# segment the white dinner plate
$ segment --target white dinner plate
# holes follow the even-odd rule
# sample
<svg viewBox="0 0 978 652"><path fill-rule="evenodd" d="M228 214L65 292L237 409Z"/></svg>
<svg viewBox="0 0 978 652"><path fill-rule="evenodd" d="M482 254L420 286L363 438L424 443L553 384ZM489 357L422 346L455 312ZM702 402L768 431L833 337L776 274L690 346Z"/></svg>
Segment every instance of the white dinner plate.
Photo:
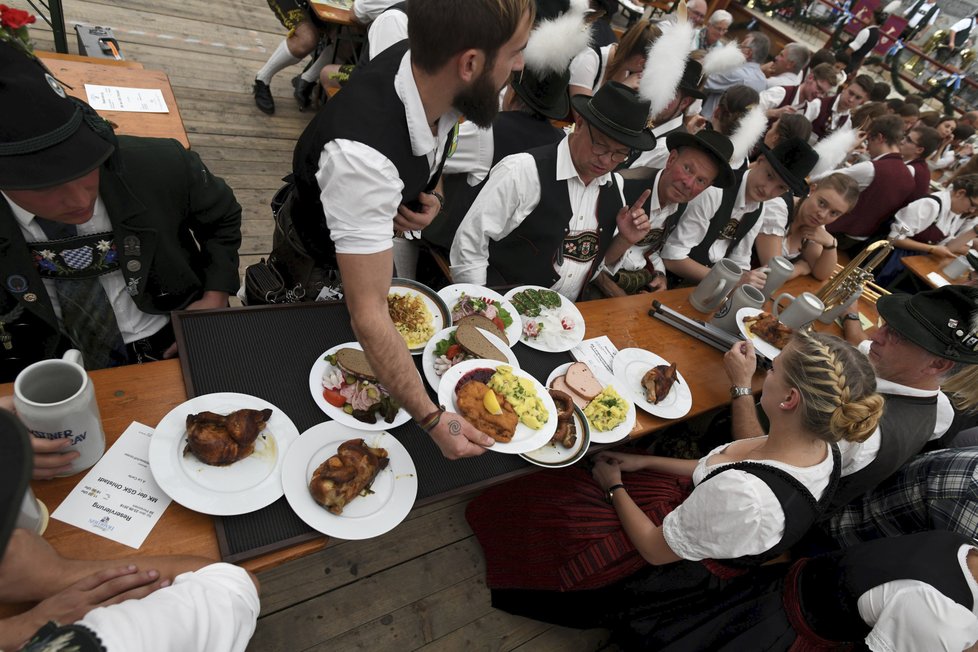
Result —
<svg viewBox="0 0 978 652"><path fill-rule="evenodd" d="M420 297L423 301L431 314L433 333L436 333L452 324L450 312L444 300L430 287L409 279L393 278L389 294L407 294ZM420 355L428 341L417 346L408 348L413 355Z"/></svg>
<svg viewBox="0 0 978 652"><path fill-rule="evenodd" d="M547 352L561 352L568 351L582 342L585 334L586 326L583 316L573 302L558 293L561 299L561 306L557 308L544 309L540 317L520 316L524 326L530 321L545 319L551 327L548 331L546 327L537 338L530 338L521 333L520 341L532 348ZM514 288L505 294L505 298L511 302L514 295L526 289L548 290L540 286L528 285ZM574 324L572 329L555 331L554 325L559 326L562 319L570 319Z"/></svg>
<svg viewBox="0 0 978 652"><path fill-rule="evenodd" d="M309 390L313 399L323 412L333 419L349 427L367 431L380 431L399 426L407 422L410 418L410 414L402 407L396 414L393 422L389 423L380 418L373 424L363 422L348 414L341 408L333 406L323 397L323 386L322 382L324 373L337 368L327 362L326 357L343 348L363 349L358 342L351 342L333 346L318 357L310 370L309 379Z"/></svg>
<svg viewBox="0 0 978 652"><path fill-rule="evenodd" d="M458 326L452 326L441 331L429 340L422 355L422 368L425 378L432 389L437 393L442 378L435 372L434 363L436 357L434 351L439 342L446 339L456 330ZM507 344L491 333L479 330L505 357L513 367L519 368L519 361Z"/></svg>
<svg viewBox="0 0 978 652"><path fill-rule="evenodd" d="M540 430L535 430L520 422L511 441L505 443L497 441L489 450L501 453L518 454L535 450L548 443L556 430L557 422L557 411L554 403L546 389L534 378L526 372L514 367L513 374L531 381L549 416L548 420ZM475 369L484 368L494 369L506 363L488 360L471 360L462 362L448 370L442 378L437 394L439 403L452 411L460 413L456 401L455 388L462 376Z"/></svg>
<svg viewBox="0 0 978 652"><path fill-rule="evenodd" d="M667 395L657 403L652 403L647 400L641 382L645 374L653 367L672 364L657 354L638 348L627 348L618 352L613 361L614 376L620 380L623 395L631 399L636 405L652 415L668 419L678 418L687 414L692 406L692 397L690 387L681 372L677 371L677 379Z"/></svg>
<svg viewBox="0 0 978 652"><path fill-rule="evenodd" d="M630 403L624 422L609 431L600 431L594 425L589 423L590 440L595 443L611 443L619 441L627 437L636 424L637 414L634 400L622 389L623 382L615 378L611 378L602 370L589 367L596 379L605 387L612 385L620 396ZM568 369L573 363L565 363L554 369L548 377L547 386L551 385L555 378L565 375Z"/></svg>
<svg viewBox="0 0 978 652"><path fill-rule="evenodd" d="M366 539L380 535L394 528L407 516L414 504L418 487L417 471L409 453L395 437L387 432L358 431L335 421L319 423L303 433L291 447L285 460L282 476L282 483L287 500L294 511L307 525L327 535L350 540ZM389 465L379 472L366 495L360 495L347 504L340 515L333 514L314 500L308 487L315 471L323 462L336 453L342 442L361 437L369 447L387 449Z"/></svg>
<svg viewBox="0 0 978 652"><path fill-rule="evenodd" d="M757 352L769 359L773 359L781 353L780 349L756 336L749 332L744 322L745 318L752 317L759 314L764 311L759 309L750 307L744 307L739 309L736 315L737 326L741 334L752 342Z"/></svg>
<svg viewBox="0 0 978 652"><path fill-rule="evenodd" d="M522 330L522 323L520 315L513 305L498 292L479 285L459 283L447 286L438 291L438 295L445 301L450 313L463 294L479 298L490 299L500 304L509 314L512 318L512 322L505 330L509 346L511 347L519 341ZM452 323L458 321L453 318Z"/></svg>
<svg viewBox="0 0 978 652"><path fill-rule="evenodd" d="M536 450L521 454L519 456L536 465L547 468L558 468L572 465L585 456L590 444L590 431L582 410L574 405L574 422L576 427L577 439L574 445L569 449L558 443L551 442Z"/></svg>
<svg viewBox="0 0 978 652"><path fill-rule="evenodd" d="M158 424L150 441L149 454L150 467L157 484L176 502L189 509L209 515L225 516L249 513L267 506L282 496L281 479L283 460L290 446L300 434L290 418L276 406L258 397L235 393L214 393L195 397L174 408ZM186 419L188 415L208 411L225 416L239 409L272 410L272 415L257 440L252 455L227 466L206 465L190 452L183 454L187 442Z"/></svg>

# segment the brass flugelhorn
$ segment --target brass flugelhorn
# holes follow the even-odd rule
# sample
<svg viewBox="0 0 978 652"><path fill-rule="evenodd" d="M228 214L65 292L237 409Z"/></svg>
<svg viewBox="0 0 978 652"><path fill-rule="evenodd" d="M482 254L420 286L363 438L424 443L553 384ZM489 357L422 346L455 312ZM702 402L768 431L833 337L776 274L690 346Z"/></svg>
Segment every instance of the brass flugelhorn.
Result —
<svg viewBox="0 0 978 652"><path fill-rule="evenodd" d="M893 249L892 239L884 239L871 243L860 252L844 267L838 266L836 271L816 294L824 302L826 312L837 306L844 304L857 292L862 290L862 296L874 304L879 297L890 292L871 282L874 277L873 271L883 262ZM905 237L906 230L905 226L894 239Z"/></svg>

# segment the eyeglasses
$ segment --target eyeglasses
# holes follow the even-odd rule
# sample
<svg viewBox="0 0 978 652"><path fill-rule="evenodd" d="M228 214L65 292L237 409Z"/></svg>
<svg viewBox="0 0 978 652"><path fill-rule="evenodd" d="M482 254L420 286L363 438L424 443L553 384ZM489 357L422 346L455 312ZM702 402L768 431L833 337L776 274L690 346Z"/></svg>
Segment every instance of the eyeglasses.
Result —
<svg viewBox="0 0 978 652"><path fill-rule="evenodd" d="M594 134L589 122L587 126L591 143L591 151L596 156L601 157L610 155L612 161L618 163L626 161L632 153L632 149L624 150L612 150L609 146L595 142Z"/></svg>
<svg viewBox="0 0 978 652"><path fill-rule="evenodd" d="M904 139L905 143L913 145L917 147L921 146L919 143L914 141L910 136L911 135L907 135Z"/></svg>

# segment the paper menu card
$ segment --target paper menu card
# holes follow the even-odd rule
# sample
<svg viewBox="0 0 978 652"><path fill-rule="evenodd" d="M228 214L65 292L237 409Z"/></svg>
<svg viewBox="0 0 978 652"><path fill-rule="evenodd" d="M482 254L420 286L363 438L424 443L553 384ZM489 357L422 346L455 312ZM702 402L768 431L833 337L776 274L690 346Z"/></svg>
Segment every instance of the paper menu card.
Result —
<svg viewBox="0 0 978 652"><path fill-rule="evenodd" d="M618 352L617 348L606 335L584 340L569 352L576 361L585 363L593 370L598 373L605 371L608 377L613 376L613 361Z"/></svg>
<svg viewBox="0 0 978 652"><path fill-rule="evenodd" d="M73 489L51 516L56 519L133 548L139 548L172 501L157 485L151 472L148 460L150 439L153 433L153 428L134 421L98 462Z"/></svg>
<svg viewBox="0 0 978 652"><path fill-rule="evenodd" d="M161 90L157 88L135 88L85 84L85 88L89 104L96 110L102 110L126 112L169 113L166 103Z"/></svg>
<svg viewBox="0 0 978 652"><path fill-rule="evenodd" d="M927 279L933 283L935 287L942 287L951 283L944 277L936 272L931 272L927 274Z"/></svg>

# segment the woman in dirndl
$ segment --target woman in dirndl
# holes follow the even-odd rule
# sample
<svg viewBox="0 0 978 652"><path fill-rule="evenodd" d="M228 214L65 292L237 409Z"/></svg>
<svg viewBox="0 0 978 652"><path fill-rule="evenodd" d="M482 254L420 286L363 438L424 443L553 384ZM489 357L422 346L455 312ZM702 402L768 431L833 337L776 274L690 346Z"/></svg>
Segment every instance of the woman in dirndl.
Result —
<svg viewBox="0 0 978 652"><path fill-rule="evenodd" d="M726 582L782 555L808 531L831 495L840 472L838 440L861 441L874 432L884 401L875 391L875 376L865 356L837 337L797 330L765 379L761 404L770 421L769 435L720 446L699 461L612 452L598 454L591 475L578 467L540 472L493 488L471 502L466 516L483 548L494 607L567 627L615 627L629 649L661 624L657 616L722 588ZM727 364L755 368L753 346L740 342L727 355Z"/></svg>

